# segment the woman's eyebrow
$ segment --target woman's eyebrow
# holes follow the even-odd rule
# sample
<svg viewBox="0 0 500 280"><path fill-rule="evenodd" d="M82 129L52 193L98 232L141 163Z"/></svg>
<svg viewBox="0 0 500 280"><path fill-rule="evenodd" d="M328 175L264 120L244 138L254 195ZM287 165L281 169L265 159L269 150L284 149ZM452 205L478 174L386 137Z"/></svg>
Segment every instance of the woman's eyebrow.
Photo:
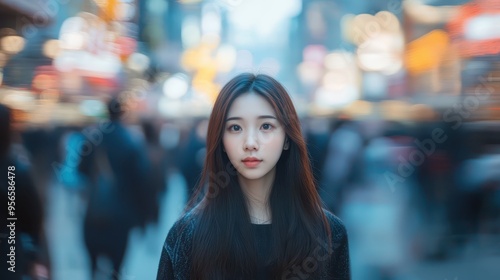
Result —
<svg viewBox="0 0 500 280"><path fill-rule="evenodd" d="M270 115L260 115L262 116L258 116L257 119L269 119L267 118L274 119L278 119L274 116ZM236 120L242 120L242 118L240 117L231 117L226 119L226 123L227 121Z"/></svg>

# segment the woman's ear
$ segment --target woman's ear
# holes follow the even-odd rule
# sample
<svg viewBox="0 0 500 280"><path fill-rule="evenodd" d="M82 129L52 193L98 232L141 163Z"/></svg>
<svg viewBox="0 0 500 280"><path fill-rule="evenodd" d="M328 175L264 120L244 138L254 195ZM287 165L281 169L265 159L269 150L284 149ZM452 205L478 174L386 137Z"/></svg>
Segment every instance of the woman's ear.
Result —
<svg viewBox="0 0 500 280"><path fill-rule="evenodd" d="M288 150L289 148L289 142L288 138L285 138L285 142L284 145L283 150Z"/></svg>

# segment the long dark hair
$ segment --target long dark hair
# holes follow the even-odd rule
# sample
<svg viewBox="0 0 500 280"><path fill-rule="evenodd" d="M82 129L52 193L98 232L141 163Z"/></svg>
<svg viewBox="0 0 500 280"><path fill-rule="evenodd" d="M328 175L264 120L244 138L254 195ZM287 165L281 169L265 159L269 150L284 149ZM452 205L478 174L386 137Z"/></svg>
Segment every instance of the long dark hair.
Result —
<svg viewBox="0 0 500 280"><path fill-rule="evenodd" d="M205 165L199 185L190 203L197 219L193 240L191 279L231 279L237 275L253 278L257 267L257 253L255 249L250 220L245 197L239 185L236 171L223 151L222 139L228 110L236 98L245 93L253 92L265 98L273 108L279 121L283 126L290 144L288 149L283 151L277 163L275 180L270 195L270 207L272 215L272 251L267 262L270 266L275 279L279 277L294 265L300 265L310 255L318 239L330 240L330 230L316 189L305 142L302 135L299 120L291 99L283 86L274 79L266 75L245 73L237 76L228 82L222 89L214 105L209 121Z"/></svg>

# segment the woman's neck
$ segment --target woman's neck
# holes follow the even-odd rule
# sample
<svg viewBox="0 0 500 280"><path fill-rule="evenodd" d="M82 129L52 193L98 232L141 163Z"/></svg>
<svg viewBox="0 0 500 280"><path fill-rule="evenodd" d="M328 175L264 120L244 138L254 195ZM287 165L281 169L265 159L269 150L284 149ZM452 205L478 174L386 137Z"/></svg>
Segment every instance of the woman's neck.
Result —
<svg viewBox="0 0 500 280"><path fill-rule="evenodd" d="M270 208L269 202L269 198L271 190L275 175L275 169L272 169L269 173L262 177L258 179L249 179L239 176L239 182L243 192L247 199L247 205L251 221L257 224L263 224L270 223L272 218Z"/></svg>

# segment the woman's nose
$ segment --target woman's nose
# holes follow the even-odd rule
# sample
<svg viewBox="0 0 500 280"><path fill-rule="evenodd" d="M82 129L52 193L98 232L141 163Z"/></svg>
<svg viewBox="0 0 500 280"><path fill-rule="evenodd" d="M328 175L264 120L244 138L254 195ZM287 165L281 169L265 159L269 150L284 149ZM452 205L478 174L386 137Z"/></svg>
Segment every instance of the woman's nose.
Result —
<svg viewBox="0 0 500 280"><path fill-rule="evenodd" d="M250 132L246 135L244 146L244 149L247 150L257 150L259 147L257 139L257 135L254 134L256 133Z"/></svg>

